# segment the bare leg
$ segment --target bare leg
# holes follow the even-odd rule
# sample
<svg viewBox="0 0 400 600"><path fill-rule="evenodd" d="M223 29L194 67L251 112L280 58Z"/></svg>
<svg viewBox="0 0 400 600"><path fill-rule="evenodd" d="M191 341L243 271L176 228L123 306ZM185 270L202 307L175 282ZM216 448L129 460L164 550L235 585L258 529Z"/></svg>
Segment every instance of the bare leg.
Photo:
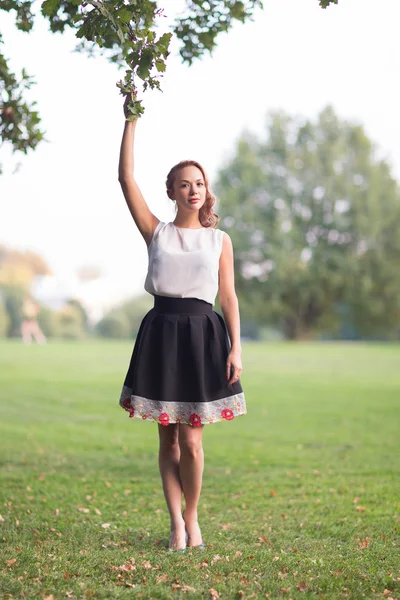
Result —
<svg viewBox="0 0 400 600"><path fill-rule="evenodd" d="M202 478L204 466L204 454L202 446L202 437L204 426L198 427L194 427L184 424L179 424L179 444L181 452L181 456L179 466L180 477L186 504L184 518L189 538L188 546L193 546L200 545L202 541L201 532L198 523L197 507L200 496L202 484Z"/></svg>
<svg viewBox="0 0 400 600"><path fill-rule="evenodd" d="M165 426L158 424L160 445L159 448L159 466L163 487L164 494L170 515L172 536L171 545L177 548L183 548L185 544L185 524L183 520L181 512L182 504L182 487L179 472L180 449L178 439L179 430L177 424L172 424Z"/></svg>
<svg viewBox="0 0 400 600"><path fill-rule="evenodd" d="M32 333L36 342L39 344L43 344L47 341L37 322L36 321L32 327Z"/></svg>
<svg viewBox="0 0 400 600"><path fill-rule="evenodd" d="M21 329L22 340L24 344L31 344L32 340L32 336L30 322L26 320L22 322Z"/></svg>

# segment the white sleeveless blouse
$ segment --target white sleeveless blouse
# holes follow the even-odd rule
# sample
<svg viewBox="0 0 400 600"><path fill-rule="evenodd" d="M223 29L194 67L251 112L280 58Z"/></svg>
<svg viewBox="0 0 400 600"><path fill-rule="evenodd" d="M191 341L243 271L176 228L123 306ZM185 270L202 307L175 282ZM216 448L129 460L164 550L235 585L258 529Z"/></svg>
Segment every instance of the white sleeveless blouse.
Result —
<svg viewBox="0 0 400 600"><path fill-rule="evenodd" d="M221 255L224 232L210 227L195 229L177 227L171 222L167 223L160 221L156 228L148 249L149 263L144 288L149 294L183 298L188 297L201 299L213 305L218 291L219 260Z"/></svg>

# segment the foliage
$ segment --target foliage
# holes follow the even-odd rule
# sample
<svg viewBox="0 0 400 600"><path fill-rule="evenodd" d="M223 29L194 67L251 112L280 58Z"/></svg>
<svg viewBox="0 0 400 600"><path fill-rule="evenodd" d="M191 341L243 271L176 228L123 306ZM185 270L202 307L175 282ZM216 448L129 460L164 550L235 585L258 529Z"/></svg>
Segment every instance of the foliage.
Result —
<svg viewBox="0 0 400 600"><path fill-rule="evenodd" d="M89 332L90 327L89 322L89 318L86 310L83 305L79 300L75 298L70 298L66 303L67 306L73 307L80 313L81 317L82 328L85 333Z"/></svg>
<svg viewBox="0 0 400 600"><path fill-rule="evenodd" d="M281 112L270 113L266 140L245 133L239 141L233 158L220 171L217 183L221 206L222 226L230 234L235 248L236 272L236 286L243 316L257 318L260 324L269 319L281 322L288 338L309 336L316 329L332 329L340 324L340 313L336 310L339 303L345 303L354 323L361 332L387 334L400 326L400 206L399 189L386 162L377 158L375 148L360 125L339 120L332 108L326 107L315 122L293 118Z"/></svg>
<svg viewBox="0 0 400 600"><path fill-rule="evenodd" d="M119 339L126 339L130 337L130 329L128 316L123 313L116 311L107 315L98 322L95 328L95 332L101 337Z"/></svg>
<svg viewBox="0 0 400 600"><path fill-rule="evenodd" d="M25 290L19 286L11 285L0 285L1 300L8 318L6 320L8 326L6 332L7 337L19 337L20 335L22 319L22 308Z"/></svg>
<svg viewBox="0 0 400 600"><path fill-rule="evenodd" d="M24 251L17 250L0 244L0 285L6 285L21 286L27 290L29 289L33 279L37 275L43 275L50 274L51 272L45 260L42 256L35 252L30 250Z"/></svg>
<svg viewBox="0 0 400 600"><path fill-rule="evenodd" d="M154 299L148 294L146 294L128 301L110 311L96 326L96 331L99 336L124 339L124 338L135 339L142 320L144 316L154 305Z"/></svg>
<svg viewBox="0 0 400 600"><path fill-rule="evenodd" d="M45 306L40 305L40 311L38 315L37 320L41 330L46 337L47 338L56 338L58 334L58 324L57 313Z"/></svg>
<svg viewBox="0 0 400 600"><path fill-rule="evenodd" d="M326 8L331 4L338 4L338 0L319 0L319 3L322 8Z"/></svg>
<svg viewBox="0 0 400 600"><path fill-rule="evenodd" d="M83 317L81 309L74 305L67 303L62 309L55 314L55 337L63 339L76 340L82 339L84 336Z"/></svg>
<svg viewBox="0 0 400 600"><path fill-rule="evenodd" d="M40 119L36 110L34 109L36 102L28 103L24 98L24 92L29 89L35 83L23 68L20 81L17 77L10 69L9 65L4 55L0 51L0 139L4 142L9 143L14 151L20 151L26 154L29 149L35 149L39 142L44 139L44 134L39 127ZM0 35L0 44L3 43L1 33Z"/></svg>
<svg viewBox="0 0 400 600"><path fill-rule="evenodd" d="M142 88L160 89L160 79L165 71L172 32L157 35L156 30L159 18L163 16L164 11L154 0L132 0L127 3L122 0L46 0L41 5L41 14L48 19L51 32L63 32L68 28L74 29L80 42L76 48L80 51L85 51L92 55L105 54L110 61L125 69L125 76L117 84L122 94L130 97L127 109L127 119L132 120L143 115L144 109L142 102L132 90L137 86L137 79L142 81ZM198 0L187 0L187 9L184 17L177 19L172 29L181 42L181 55L184 62L191 64L194 58L200 57L205 51L211 52L216 44L216 37L220 32L229 30L235 21L243 22L252 17L256 6L262 7L262 0L212 0L205 2ZM33 103L29 104L23 98L23 94L35 81L23 70L20 80L11 70L4 55L0 53L0 132L2 140L11 144L14 151L19 150L25 153L30 149L35 149L38 143L45 138L40 128L40 119ZM16 26L20 31L31 32L35 17L31 0L0 0L0 10L15 13Z"/></svg>
<svg viewBox="0 0 400 600"><path fill-rule="evenodd" d="M5 305L4 299L0 291L0 338L6 337L9 329L9 318Z"/></svg>

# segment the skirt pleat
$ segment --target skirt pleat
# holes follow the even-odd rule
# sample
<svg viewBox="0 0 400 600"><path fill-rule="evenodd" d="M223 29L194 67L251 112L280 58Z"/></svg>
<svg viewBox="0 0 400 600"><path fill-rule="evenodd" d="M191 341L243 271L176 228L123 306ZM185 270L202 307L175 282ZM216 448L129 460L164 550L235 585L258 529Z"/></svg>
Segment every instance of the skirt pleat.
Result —
<svg viewBox="0 0 400 600"><path fill-rule="evenodd" d="M154 295L154 307L142 319L135 342L129 367L118 403L132 416L166 425L173 423L185 423L195 427L223 420L231 420L237 416L246 414L246 403L240 380L228 386L226 378L226 362L229 352L229 338L224 318L215 311L210 303L196 298L173 298Z"/></svg>

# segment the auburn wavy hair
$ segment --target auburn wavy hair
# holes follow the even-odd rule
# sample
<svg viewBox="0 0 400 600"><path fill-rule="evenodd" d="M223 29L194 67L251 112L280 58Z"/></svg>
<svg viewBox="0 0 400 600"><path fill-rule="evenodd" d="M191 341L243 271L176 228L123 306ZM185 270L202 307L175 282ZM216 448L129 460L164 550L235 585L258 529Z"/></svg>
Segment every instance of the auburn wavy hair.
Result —
<svg viewBox="0 0 400 600"><path fill-rule="evenodd" d="M206 189L206 199L199 211L199 220L203 227L211 227L216 228L221 218L213 211L213 207L216 201L215 197L210 191L208 178L204 169L197 161L191 160L184 160L173 166L167 176L166 183L166 187L167 191L172 190L178 173L181 169L190 166L197 167L202 173Z"/></svg>

